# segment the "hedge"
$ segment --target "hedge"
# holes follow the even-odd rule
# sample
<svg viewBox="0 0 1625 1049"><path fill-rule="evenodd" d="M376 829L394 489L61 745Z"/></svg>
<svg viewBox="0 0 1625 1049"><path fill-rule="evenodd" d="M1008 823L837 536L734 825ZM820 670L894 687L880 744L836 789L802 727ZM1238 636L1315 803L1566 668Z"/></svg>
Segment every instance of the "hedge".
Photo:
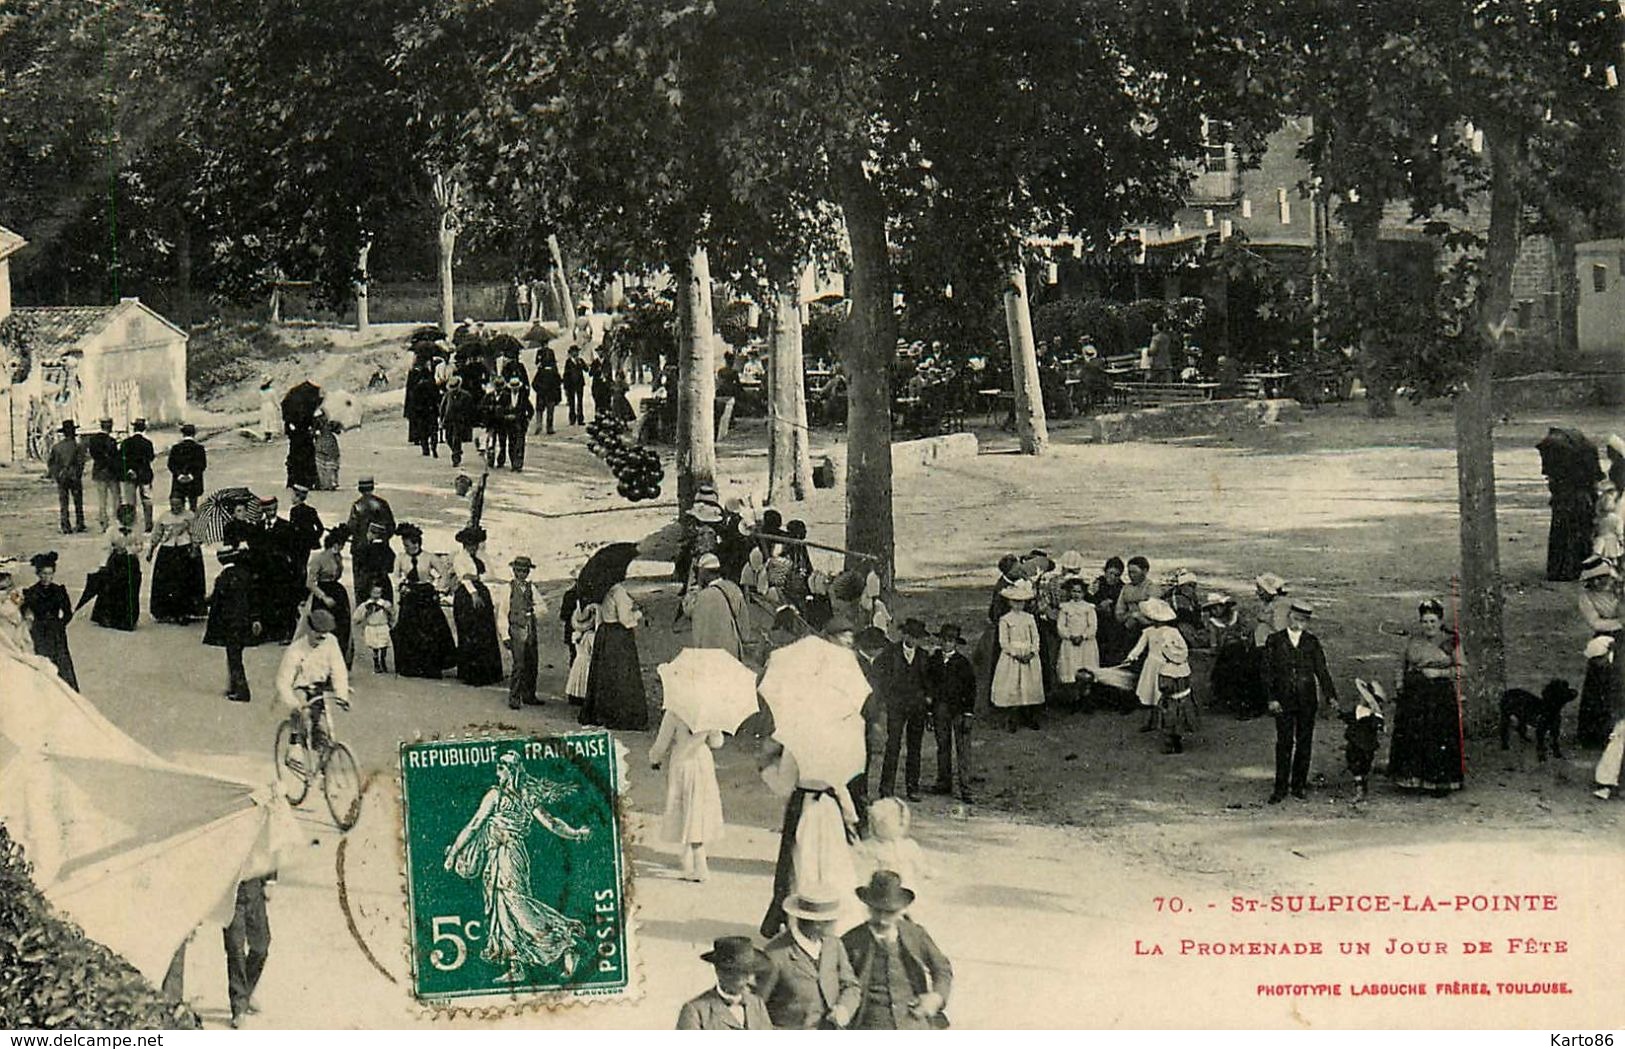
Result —
<svg viewBox="0 0 1625 1049"><path fill-rule="evenodd" d="M199 1029L198 1017L185 1005L166 1001L127 961L104 946L86 937L78 927L56 914L34 885L21 847L0 824L0 1029Z"/></svg>

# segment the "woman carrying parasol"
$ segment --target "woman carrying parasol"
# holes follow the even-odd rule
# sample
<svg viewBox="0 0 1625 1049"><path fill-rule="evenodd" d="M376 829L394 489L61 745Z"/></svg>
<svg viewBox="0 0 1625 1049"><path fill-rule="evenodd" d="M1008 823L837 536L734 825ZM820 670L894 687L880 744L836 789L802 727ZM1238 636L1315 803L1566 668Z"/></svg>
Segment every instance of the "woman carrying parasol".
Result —
<svg viewBox="0 0 1625 1049"><path fill-rule="evenodd" d="M637 543L613 543L594 553L582 571L577 586L579 602L598 605L598 624L594 638L585 699L580 712L580 723L617 729L642 731L648 729L648 708L634 631L643 617L624 584L627 566L638 554Z"/></svg>
<svg viewBox="0 0 1625 1049"><path fill-rule="evenodd" d="M585 841L592 835L589 827L572 828L543 807L563 797L569 789L529 774L522 766L517 752L507 752L497 762L497 784L486 792L474 816L445 851L444 868L466 878L482 878L487 938L480 957L506 969L497 982L524 983L527 970L559 964L564 976L573 974L586 933L583 922L565 916L531 895L530 860L527 837L532 818L551 833L567 841Z"/></svg>

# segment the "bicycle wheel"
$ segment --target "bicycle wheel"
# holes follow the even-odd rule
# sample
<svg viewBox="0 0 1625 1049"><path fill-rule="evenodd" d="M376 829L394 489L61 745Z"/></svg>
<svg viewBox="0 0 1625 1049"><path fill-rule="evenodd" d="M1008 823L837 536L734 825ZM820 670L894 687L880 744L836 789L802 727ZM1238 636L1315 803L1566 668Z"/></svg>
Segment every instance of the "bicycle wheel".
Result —
<svg viewBox="0 0 1625 1049"><path fill-rule="evenodd" d="M346 831L353 827L359 818L362 796L362 781L356 761L347 746L335 741L328 752L323 771L323 794L333 820L340 830Z"/></svg>
<svg viewBox="0 0 1625 1049"><path fill-rule="evenodd" d="M305 746L291 741L294 730L294 723L289 719L279 723L275 739L274 752L275 771L277 782L289 803L296 806L304 800L309 790L309 765L308 752Z"/></svg>

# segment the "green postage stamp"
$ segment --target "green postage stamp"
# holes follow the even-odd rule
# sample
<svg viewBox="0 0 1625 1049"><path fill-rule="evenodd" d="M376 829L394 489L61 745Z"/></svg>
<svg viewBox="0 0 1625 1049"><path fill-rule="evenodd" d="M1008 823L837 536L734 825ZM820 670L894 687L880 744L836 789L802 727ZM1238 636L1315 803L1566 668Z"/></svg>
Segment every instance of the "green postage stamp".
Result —
<svg viewBox="0 0 1625 1049"><path fill-rule="evenodd" d="M622 774L614 741L606 730L549 737L514 737L408 743L401 746L406 862L414 992L423 1002L461 1002L480 996L512 998L536 995L612 995L626 992L631 982L625 869L617 803Z"/></svg>

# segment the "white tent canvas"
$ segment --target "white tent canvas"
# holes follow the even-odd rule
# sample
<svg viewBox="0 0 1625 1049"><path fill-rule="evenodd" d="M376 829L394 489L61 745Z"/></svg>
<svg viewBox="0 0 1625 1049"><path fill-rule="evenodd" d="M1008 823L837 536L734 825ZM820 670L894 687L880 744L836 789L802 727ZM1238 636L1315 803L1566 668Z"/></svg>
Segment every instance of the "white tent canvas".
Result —
<svg viewBox="0 0 1625 1049"><path fill-rule="evenodd" d="M239 877L269 866L267 858L289 822L287 809L275 792L166 762L127 736L59 678L48 660L0 649L0 821L27 852L35 881L48 900L92 937L124 956L151 981L161 980L176 949L195 927L228 923Z"/></svg>

